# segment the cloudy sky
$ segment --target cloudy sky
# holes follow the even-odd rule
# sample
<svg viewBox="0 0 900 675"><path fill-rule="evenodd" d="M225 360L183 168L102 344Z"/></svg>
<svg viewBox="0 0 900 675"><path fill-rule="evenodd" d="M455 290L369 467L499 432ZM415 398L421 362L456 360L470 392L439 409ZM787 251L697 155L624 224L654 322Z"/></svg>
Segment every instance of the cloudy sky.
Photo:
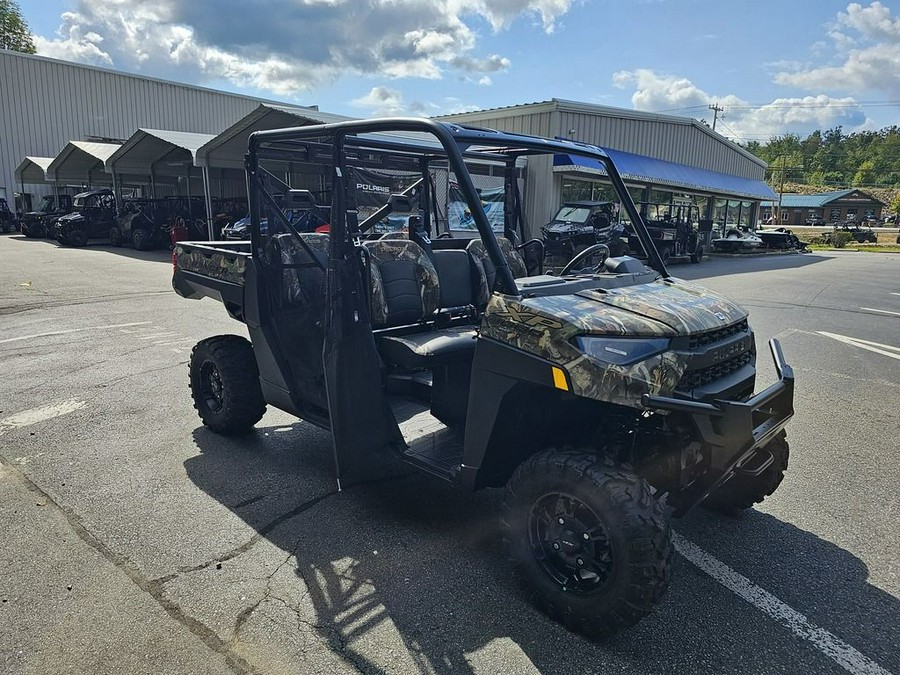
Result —
<svg viewBox="0 0 900 675"><path fill-rule="evenodd" d="M900 124L900 8L893 3L817 0L348 0L20 0L39 54L306 105L318 104L321 110L357 116L400 114L431 115L562 98L712 120L709 104L726 108L716 130L738 141L766 140L773 135L843 125L845 132Z"/></svg>

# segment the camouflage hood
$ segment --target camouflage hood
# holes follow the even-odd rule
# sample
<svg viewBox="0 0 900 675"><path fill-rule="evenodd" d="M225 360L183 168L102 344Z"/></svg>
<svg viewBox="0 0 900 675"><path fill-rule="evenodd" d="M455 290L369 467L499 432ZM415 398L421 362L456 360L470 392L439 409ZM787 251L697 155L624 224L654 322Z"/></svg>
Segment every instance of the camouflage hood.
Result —
<svg viewBox="0 0 900 675"><path fill-rule="evenodd" d="M679 335L693 334L733 324L747 317L747 311L721 295L679 279L668 280L659 280L652 283L618 289L581 291L578 295L633 314L648 318L666 325Z"/></svg>

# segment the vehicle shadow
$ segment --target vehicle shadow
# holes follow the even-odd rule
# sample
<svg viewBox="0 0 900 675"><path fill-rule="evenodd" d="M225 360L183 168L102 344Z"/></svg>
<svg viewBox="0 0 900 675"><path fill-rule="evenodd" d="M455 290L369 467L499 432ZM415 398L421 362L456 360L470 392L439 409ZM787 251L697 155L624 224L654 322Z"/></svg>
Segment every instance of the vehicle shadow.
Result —
<svg viewBox="0 0 900 675"><path fill-rule="evenodd" d="M163 262L171 265L172 253L168 246L146 251L140 251L126 246L116 247L111 245L108 241L98 239L90 241L86 246L80 248L87 251L101 251L105 253L114 254L134 259L155 262ZM57 248L71 248L62 245L53 239L43 238L30 238L20 233L16 233L7 236L17 241L27 242L28 245L42 245Z"/></svg>
<svg viewBox="0 0 900 675"><path fill-rule="evenodd" d="M243 440L223 439L200 427L193 434L199 453L184 462L189 479L288 555L298 579L297 598L313 616L318 633L351 668L364 672L405 671L436 673L508 672L765 673L782 670L845 673L841 667L677 555L671 589L656 611L633 628L599 644L583 639L536 611L511 575L497 518L499 490L464 495L425 475L405 473L335 492L329 436L301 422L288 427L265 427ZM867 582L868 569L857 557L827 541L756 510L734 519L698 512L677 524L678 532L886 668L900 668L900 601Z"/></svg>

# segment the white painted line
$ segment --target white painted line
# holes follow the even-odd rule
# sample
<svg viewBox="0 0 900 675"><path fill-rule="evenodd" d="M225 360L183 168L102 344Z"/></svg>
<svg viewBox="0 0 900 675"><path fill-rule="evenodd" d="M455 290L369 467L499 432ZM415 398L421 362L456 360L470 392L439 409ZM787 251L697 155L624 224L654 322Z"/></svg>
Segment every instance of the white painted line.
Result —
<svg viewBox="0 0 900 675"><path fill-rule="evenodd" d="M102 330L134 326L145 325L150 323L149 321L141 322L101 326L80 328L71 329L11 338L0 340L0 344L46 337L73 333L77 332Z"/></svg>
<svg viewBox="0 0 900 675"><path fill-rule="evenodd" d="M900 348L841 335L822 331L818 331L818 334L825 336L843 343L899 360L900 360Z"/></svg>
<svg viewBox="0 0 900 675"><path fill-rule="evenodd" d="M0 420L0 436L12 429L28 426L73 412L84 407L87 402L74 399L70 399L65 401L20 412Z"/></svg>
<svg viewBox="0 0 900 675"><path fill-rule="evenodd" d="M860 307L860 309L874 312L887 314L889 315L900 316L900 312L897 312L879 309L866 307Z"/></svg>
<svg viewBox="0 0 900 675"><path fill-rule="evenodd" d="M773 595L723 563L677 533L673 533L673 540L677 551L693 564L740 597L801 638L810 642L823 654L854 675L891 675L890 672L830 632L813 624L806 616L795 610Z"/></svg>
<svg viewBox="0 0 900 675"><path fill-rule="evenodd" d="M899 296L900 296L900 293L894 292L889 293L892 295Z"/></svg>

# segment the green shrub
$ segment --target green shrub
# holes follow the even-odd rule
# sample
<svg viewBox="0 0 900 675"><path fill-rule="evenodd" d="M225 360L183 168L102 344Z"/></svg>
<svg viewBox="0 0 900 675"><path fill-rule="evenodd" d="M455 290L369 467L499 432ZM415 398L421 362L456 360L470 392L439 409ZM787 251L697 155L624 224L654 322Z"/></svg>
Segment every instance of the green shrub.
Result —
<svg viewBox="0 0 900 675"><path fill-rule="evenodd" d="M852 239L852 235L848 232L836 232L831 236L831 241L832 245L836 248L844 248Z"/></svg>

